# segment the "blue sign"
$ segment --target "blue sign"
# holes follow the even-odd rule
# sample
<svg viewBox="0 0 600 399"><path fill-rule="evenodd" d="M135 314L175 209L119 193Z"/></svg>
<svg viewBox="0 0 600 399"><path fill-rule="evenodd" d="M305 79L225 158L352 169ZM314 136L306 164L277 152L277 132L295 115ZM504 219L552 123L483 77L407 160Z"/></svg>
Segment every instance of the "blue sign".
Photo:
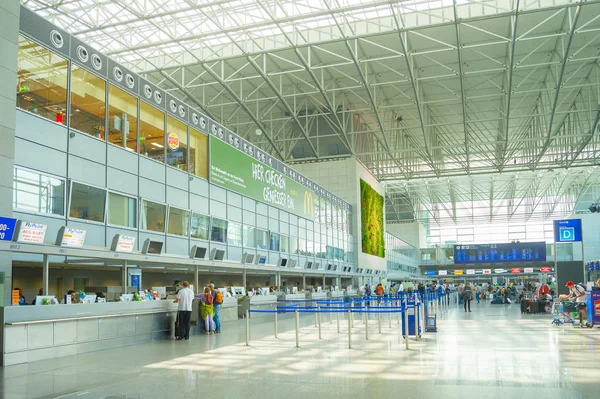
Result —
<svg viewBox="0 0 600 399"><path fill-rule="evenodd" d="M454 245L454 264L483 264L498 263L521 262L546 262L546 242L532 242L530 243L514 243L486 244Z"/></svg>
<svg viewBox="0 0 600 399"><path fill-rule="evenodd" d="M15 229L16 222L17 220L13 218L0 217L0 241L12 241Z"/></svg>
<svg viewBox="0 0 600 399"><path fill-rule="evenodd" d="M131 286L136 287L139 292L141 290L140 285L140 275L131 275Z"/></svg>
<svg viewBox="0 0 600 399"><path fill-rule="evenodd" d="M582 241L582 236L581 219L569 219L565 220L554 220L554 226L555 242L578 242Z"/></svg>
<svg viewBox="0 0 600 399"><path fill-rule="evenodd" d="M429 276L433 276L438 274L437 273L435 270L426 270L426 273L425 274Z"/></svg>

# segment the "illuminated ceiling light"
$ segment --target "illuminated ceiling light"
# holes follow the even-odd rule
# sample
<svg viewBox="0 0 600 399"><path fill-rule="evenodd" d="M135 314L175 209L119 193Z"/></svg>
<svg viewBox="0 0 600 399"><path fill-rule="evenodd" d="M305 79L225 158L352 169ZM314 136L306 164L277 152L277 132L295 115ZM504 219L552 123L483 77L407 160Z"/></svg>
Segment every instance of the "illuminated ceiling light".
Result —
<svg viewBox="0 0 600 399"><path fill-rule="evenodd" d="M153 142L150 144L158 148L164 148L164 146L158 143L154 142Z"/></svg>

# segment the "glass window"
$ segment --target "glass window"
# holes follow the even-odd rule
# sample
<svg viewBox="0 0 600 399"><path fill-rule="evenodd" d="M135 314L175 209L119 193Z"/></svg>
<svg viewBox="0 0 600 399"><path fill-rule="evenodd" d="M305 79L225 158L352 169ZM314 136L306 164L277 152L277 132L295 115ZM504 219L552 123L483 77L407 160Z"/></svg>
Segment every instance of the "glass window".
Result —
<svg viewBox="0 0 600 399"><path fill-rule="evenodd" d="M209 234L210 221L210 217L192 212L191 227L191 237L200 239L204 240L208 240Z"/></svg>
<svg viewBox="0 0 600 399"><path fill-rule="evenodd" d="M14 173L13 209L31 212L59 215L64 216L65 196L65 184L63 180L58 179L42 175L37 173L15 168Z"/></svg>
<svg viewBox="0 0 600 399"><path fill-rule="evenodd" d="M140 229L147 230L159 232L164 232L165 228L166 210L166 205L157 203L151 201L143 200L142 203L140 218Z"/></svg>
<svg viewBox="0 0 600 399"><path fill-rule="evenodd" d="M164 162L164 113L141 100L140 109L140 154L160 162Z"/></svg>
<svg viewBox="0 0 600 399"><path fill-rule="evenodd" d="M238 223L230 222L228 223L227 238L227 242L231 245L242 246L242 225Z"/></svg>
<svg viewBox="0 0 600 399"><path fill-rule="evenodd" d="M227 221L216 218L212 218L211 235L211 241L221 242L222 243L226 243L227 241L228 225Z"/></svg>
<svg viewBox="0 0 600 399"><path fill-rule="evenodd" d="M306 246L306 242L308 242L304 239L299 239L298 244L298 250L300 255L307 255Z"/></svg>
<svg viewBox="0 0 600 399"><path fill-rule="evenodd" d="M168 115L167 120L167 149L166 153L167 159L167 164L180 170L187 171L187 125Z"/></svg>
<svg viewBox="0 0 600 399"><path fill-rule="evenodd" d="M70 127L77 130L101 139L105 139L105 115L106 81L91 73L73 64L72 63L71 76L71 95L70 118Z"/></svg>
<svg viewBox="0 0 600 399"><path fill-rule="evenodd" d="M280 235L277 233L270 232L269 250L275 251L279 251L280 249Z"/></svg>
<svg viewBox="0 0 600 399"><path fill-rule="evenodd" d="M267 249L269 244L269 235L267 231L260 229L256 229L255 233L256 235L256 247L260 249Z"/></svg>
<svg viewBox="0 0 600 399"><path fill-rule="evenodd" d="M256 246L255 233L255 228L250 226L244 225L243 228L243 246L246 247L253 248Z"/></svg>
<svg viewBox="0 0 600 399"><path fill-rule="evenodd" d="M137 212L136 203L136 199L126 196L109 192L108 197L108 224L134 228L136 227Z"/></svg>
<svg viewBox="0 0 600 399"><path fill-rule="evenodd" d="M189 163L190 173L203 178L208 179L208 136L207 136L192 128L190 128L190 161Z"/></svg>
<svg viewBox="0 0 600 399"><path fill-rule="evenodd" d="M41 46L25 38L20 35L18 46L17 85L17 107L28 111L61 124L66 124L67 81L68 73L68 61Z"/></svg>
<svg viewBox="0 0 600 399"><path fill-rule="evenodd" d="M298 238L294 237L290 237L290 244L289 246L290 250L290 254L299 254L299 242Z"/></svg>
<svg viewBox="0 0 600 399"><path fill-rule="evenodd" d="M109 106L108 113L108 142L127 149L133 152L137 152L137 136L138 114L138 102L137 98L113 85L109 83L109 97L108 102Z"/></svg>
<svg viewBox="0 0 600 399"><path fill-rule="evenodd" d="M72 183L70 203L70 217L75 218L99 222L104 222L104 218L106 201L106 190L78 183Z"/></svg>
<svg viewBox="0 0 600 399"><path fill-rule="evenodd" d="M187 236L188 234L188 230L190 214L189 211L180 209L179 208L169 207L168 232L168 234L172 234L176 235Z"/></svg>
<svg viewBox="0 0 600 399"><path fill-rule="evenodd" d="M289 252L289 237L284 235L281 235L280 238L280 243L281 243L280 247L280 251L283 252Z"/></svg>

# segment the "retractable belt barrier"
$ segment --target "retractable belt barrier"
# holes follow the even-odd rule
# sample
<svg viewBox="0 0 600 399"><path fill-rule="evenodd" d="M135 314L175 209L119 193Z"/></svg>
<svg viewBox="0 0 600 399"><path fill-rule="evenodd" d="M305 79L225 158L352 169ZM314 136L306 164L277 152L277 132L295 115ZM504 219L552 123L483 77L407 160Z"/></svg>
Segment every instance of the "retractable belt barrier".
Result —
<svg viewBox="0 0 600 399"><path fill-rule="evenodd" d="M390 298L384 299L376 306L370 306L364 302L371 302L370 298L362 298L348 302L336 300L327 301L301 300L279 300L278 302L288 303L293 302L315 302L319 306L309 306L301 307L299 303L294 303L290 305L278 306L276 310L270 310L250 309L246 310L246 346L250 346L250 313L274 313L274 334L276 339L278 332L278 315L290 313L295 315L296 347L299 347L299 314L304 313L315 313L315 325L318 329L318 337L322 340L321 325L321 314L336 314L337 324L337 333L340 333L339 314L347 314L348 320L348 348L352 349L352 342L353 314L364 314L364 319L366 340L369 340L369 331L368 314L377 314L379 334L382 332L382 314L389 314L389 327L392 328L392 314L398 314L398 324L400 324L400 315L404 315L403 328L398 329L405 342L405 348L409 350L409 310L415 310L411 317L414 317L414 330L415 340L419 340L421 331L423 310L426 301L420 301L415 296L409 300L403 301L398 298ZM381 302L395 302L395 304L386 304L382 306Z"/></svg>

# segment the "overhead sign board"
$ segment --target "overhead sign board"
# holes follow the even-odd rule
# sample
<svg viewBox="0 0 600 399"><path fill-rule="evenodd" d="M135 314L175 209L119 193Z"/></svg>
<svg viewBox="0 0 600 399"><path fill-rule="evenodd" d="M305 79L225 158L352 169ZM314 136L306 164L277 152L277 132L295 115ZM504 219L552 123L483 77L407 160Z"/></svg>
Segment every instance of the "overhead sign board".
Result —
<svg viewBox="0 0 600 399"><path fill-rule="evenodd" d="M434 270L427 270L425 273L426 275L431 276L436 275L436 271Z"/></svg>
<svg viewBox="0 0 600 399"><path fill-rule="evenodd" d="M16 228L17 234L14 238L17 242L21 243L36 244L44 244L45 235L47 230L47 225L43 224L21 221L20 219L17 223Z"/></svg>
<svg viewBox="0 0 600 399"><path fill-rule="evenodd" d="M506 269L502 269L498 268L499 269L494 269L494 271L497 275L498 274L506 273L507 271Z"/></svg>
<svg viewBox="0 0 600 399"><path fill-rule="evenodd" d="M58 234L57 238L56 245L63 247L81 248L84 246L86 234L86 230L69 228L67 227L61 227Z"/></svg>
<svg viewBox="0 0 600 399"><path fill-rule="evenodd" d="M454 270L454 275L463 275L464 273L464 271L462 270Z"/></svg>
<svg viewBox="0 0 600 399"><path fill-rule="evenodd" d="M542 262L546 261L546 242L531 242L529 243L513 243L491 244L454 245L454 264L479 264L519 262Z"/></svg>
<svg viewBox="0 0 600 399"><path fill-rule="evenodd" d="M0 217L0 241L12 241L16 225L17 220L13 218Z"/></svg>
<svg viewBox="0 0 600 399"><path fill-rule="evenodd" d="M135 245L136 238L131 236L127 236L116 234L113 238L111 247L111 251L125 253L132 253L134 249Z"/></svg>
<svg viewBox="0 0 600 399"><path fill-rule="evenodd" d="M516 274L517 274L521 273L521 269L519 268L511 268L511 273Z"/></svg>
<svg viewBox="0 0 600 399"><path fill-rule="evenodd" d="M467 275L472 275L476 274L475 271L476 273L475 269L467 269L466 272Z"/></svg>
<svg viewBox="0 0 600 399"><path fill-rule="evenodd" d="M445 270L439 270L439 274L440 276L445 275L443 276L447 275L447 271Z"/></svg>
<svg viewBox="0 0 600 399"><path fill-rule="evenodd" d="M484 275L488 275L492 273L492 270L490 269L483 269L482 272Z"/></svg>
<svg viewBox="0 0 600 399"><path fill-rule="evenodd" d="M540 267L540 272L545 273L549 273L551 272L551 268L549 267L542 267L541 269Z"/></svg>
<svg viewBox="0 0 600 399"><path fill-rule="evenodd" d="M533 273L534 271L534 269L532 268L524 268L524 273Z"/></svg>
<svg viewBox="0 0 600 399"><path fill-rule="evenodd" d="M565 220L554 220L554 228L555 242L578 242L582 241L582 224L581 219L569 219Z"/></svg>

